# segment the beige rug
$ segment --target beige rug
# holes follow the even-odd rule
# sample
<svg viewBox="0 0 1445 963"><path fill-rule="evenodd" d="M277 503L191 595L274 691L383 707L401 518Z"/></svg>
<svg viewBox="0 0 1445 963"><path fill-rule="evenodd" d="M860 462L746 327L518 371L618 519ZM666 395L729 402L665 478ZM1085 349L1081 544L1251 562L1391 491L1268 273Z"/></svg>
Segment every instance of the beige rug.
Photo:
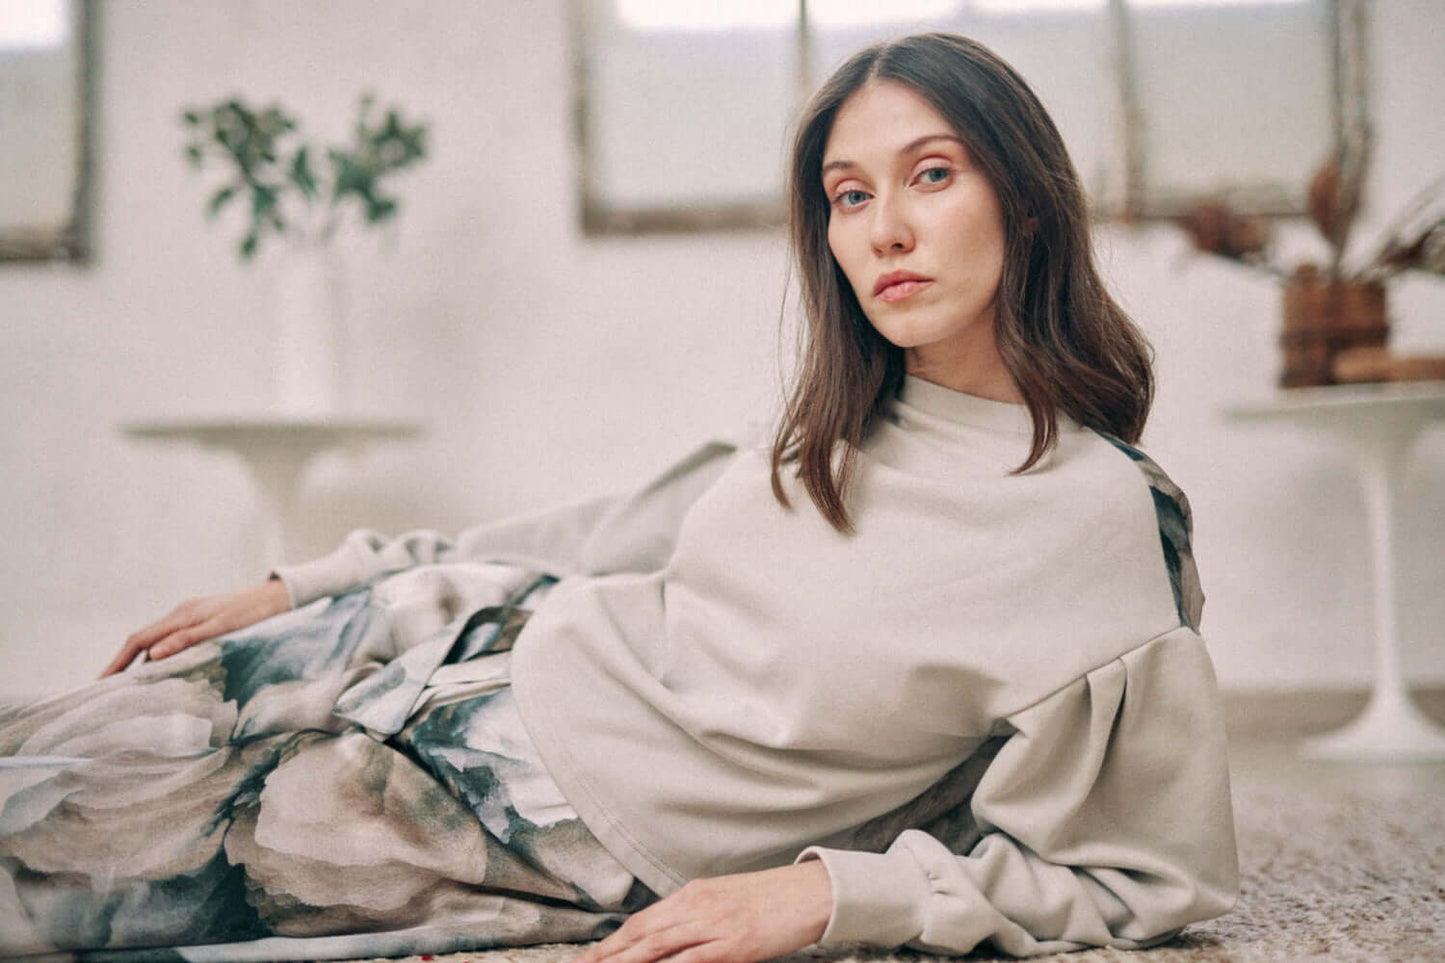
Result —
<svg viewBox="0 0 1445 963"><path fill-rule="evenodd" d="M1288 794L1240 794L1236 800L1243 888L1240 902L1229 916L1190 928L1181 938L1167 945L1140 952L1093 950L1036 958L1053 963L1098 963L1129 960L1139 963L1241 963L1306 960L1399 963L1445 963L1445 799L1418 796L1387 801L1348 796L1324 800ZM577 946L550 946L408 959L408 963L566 963L578 953ZM788 959L800 963L857 960L923 962L933 958L908 952L827 952L808 950ZM997 959L984 953L969 959Z"/></svg>

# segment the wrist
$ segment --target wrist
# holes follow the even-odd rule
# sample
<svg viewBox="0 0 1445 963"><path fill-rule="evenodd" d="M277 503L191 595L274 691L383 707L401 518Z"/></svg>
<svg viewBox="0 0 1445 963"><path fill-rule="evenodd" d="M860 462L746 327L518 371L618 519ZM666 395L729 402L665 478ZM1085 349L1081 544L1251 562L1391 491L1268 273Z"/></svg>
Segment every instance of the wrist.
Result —
<svg viewBox="0 0 1445 963"><path fill-rule="evenodd" d="M821 940L831 919L833 910L833 886L827 867L821 860L811 859L788 866L785 871L792 876L789 889L793 896L791 902L803 925L808 929L809 943Z"/></svg>
<svg viewBox="0 0 1445 963"><path fill-rule="evenodd" d="M269 607L277 614L290 610L292 606L289 591L285 584L274 572L260 588L264 598Z"/></svg>

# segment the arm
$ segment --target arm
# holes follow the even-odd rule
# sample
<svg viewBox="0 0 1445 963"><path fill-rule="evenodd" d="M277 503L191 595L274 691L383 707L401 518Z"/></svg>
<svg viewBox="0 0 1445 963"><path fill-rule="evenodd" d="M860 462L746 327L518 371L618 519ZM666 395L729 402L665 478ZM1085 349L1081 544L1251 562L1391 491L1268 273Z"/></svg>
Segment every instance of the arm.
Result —
<svg viewBox="0 0 1445 963"><path fill-rule="evenodd" d="M519 561L559 576L649 570L662 566L669 557L681 519L693 502L715 481L735 448L725 442L710 442L696 449L630 495L603 497L529 515L480 525L453 540L430 531L415 531L390 540L370 530L353 531L333 553L305 564L278 567L275 574L285 585L293 605L303 605L323 596L339 594L379 576L421 565L459 561Z"/></svg>
<svg viewBox="0 0 1445 963"><path fill-rule="evenodd" d="M237 592L189 600L181 604L165 617L129 636L118 654L101 673L102 678L124 671L143 651L151 659L164 658L197 643L248 626L291 608L286 588L274 578L257 586Z"/></svg>
<svg viewBox="0 0 1445 963"><path fill-rule="evenodd" d="M686 509L715 481L736 448L729 443L713 441L699 447L630 495L605 497L472 528L454 541L431 531L415 531L390 540L370 530L353 531L333 553L311 562L278 568L269 581L247 590L185 601L165 617L130 636L101 676L119 673L144 652L151 659L164 658L197 643L239 629L325 596L342 593L376 577L421 565L455 561L521 561L560 575L652 570L666 564Z"/></svg>
<svg viewBox="0 0 1445 963"><path fill-rule="evenodd" d="M1221 914L1234 902L1237 871L1224 736L1211 667L1198 636L1182 627L1117 659L1009 719L1014 732L986 770L969 803L976 831L961 855L922 831L905 831L884 854L809 849L800 858L824 861L833 885L833 909L823 943L859 941L888 946L906 944L934 952L965 953L983 941L1019 957L1095 945L1135 948L1168 938L1186 924Z"/></svg>
<svg viewBox="0 0 1445 963"><path fill-rule="evenodd" d="M968 803L971 819L949 814L938 823L962 824L959 851L920 830L905 830L884 854L810 847L793 866L695 881L632 918L618 931L580 956L578 963L648 963L660 959L747 963L790 952L813 942L911 946L931 952L963 954L986 941L1008 954L1024 956L1102 945L1131 949L1168 939L1187 923L1225 913L1236 895L1237 871L1223 728L1217 708L1212 669L1196 634L1183 627L1116 660L1008 719L1015 731L992 760Z"/></svg>
<svg viewBox="0 0 1445 963"><path fill-rule="evenodd" d="M578 956L573 963L646 963L665 958L688 963L747 963L784 956L817 941L823 935L831 904L829 876L820 863L813 862L692 881L668 897L630 917L616 932Z"/></svg>

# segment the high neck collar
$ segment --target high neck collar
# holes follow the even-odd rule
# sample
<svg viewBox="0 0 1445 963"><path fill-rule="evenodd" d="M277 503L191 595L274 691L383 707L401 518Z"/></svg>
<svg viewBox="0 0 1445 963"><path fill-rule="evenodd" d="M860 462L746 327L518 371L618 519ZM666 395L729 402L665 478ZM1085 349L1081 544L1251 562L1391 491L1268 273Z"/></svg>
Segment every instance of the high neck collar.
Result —
<svg viewBox="0 0 1445 963"><path fill-rule="evenodd" d="M949 422L1014 434L1030 435L1034 426L1026 405L997 401L953 390L909 374L904 380L898 399L900 405Z"/></svg>

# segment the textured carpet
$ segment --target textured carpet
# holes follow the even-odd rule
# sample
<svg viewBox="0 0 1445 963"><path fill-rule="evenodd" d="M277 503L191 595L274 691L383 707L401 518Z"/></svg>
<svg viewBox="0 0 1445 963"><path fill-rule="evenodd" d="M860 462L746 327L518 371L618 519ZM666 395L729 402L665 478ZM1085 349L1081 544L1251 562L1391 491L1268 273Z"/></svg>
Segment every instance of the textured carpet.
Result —
<svg viewBox="0 0 1445 963"><path fill-rule="evenodd" d="M1350 795L1321 799L1295 793L1241 792L1235 798L1243 884L1240 902L1230 915L1190 928L1177 941L1146 951L1089 950L1034 959L1059 963L1098 963L1131 960L1140 963L1194 963L1317 960L1392 963L1440 963L1445 960L1445 799L1424 795L1385 800ZM551 946L408 959L408 963L563 963L577 954L578 946ZM787 959L796 963L858 960L923 962L933 958L909 952L826 952L810 949ZM968 959L997 959L985 953Z"/></svg>

